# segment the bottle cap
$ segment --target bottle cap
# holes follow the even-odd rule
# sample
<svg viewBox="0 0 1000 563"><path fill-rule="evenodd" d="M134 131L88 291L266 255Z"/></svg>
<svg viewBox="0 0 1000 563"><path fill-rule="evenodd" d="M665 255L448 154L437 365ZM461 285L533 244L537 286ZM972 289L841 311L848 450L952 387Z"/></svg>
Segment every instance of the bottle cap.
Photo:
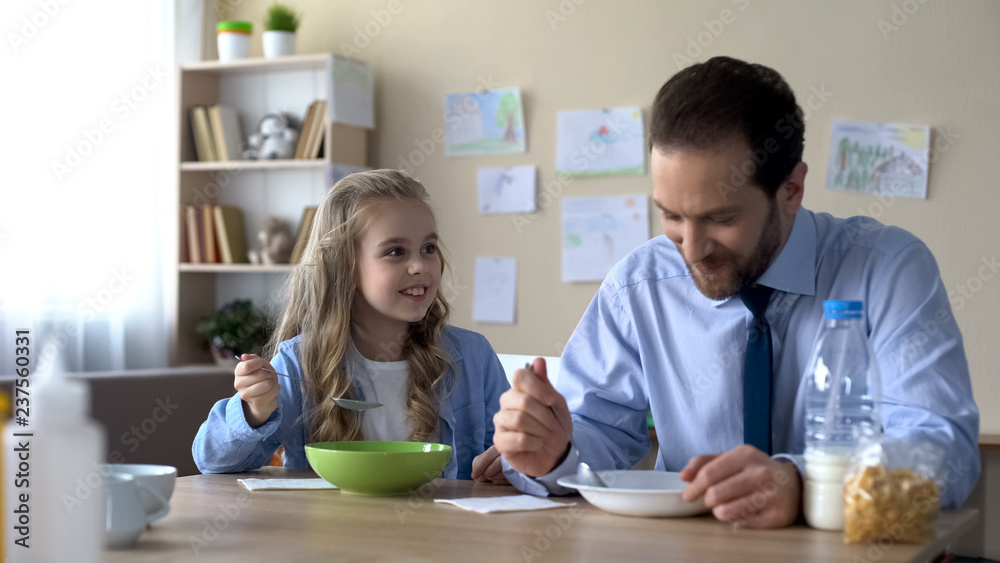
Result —
<svg viewBox="0 0 1000 563"><path fill-rule="evenodd" d="M827 319L841 319L862 318L863 305L861 301L843 300L826 300L824 303L824 317Z"/></svg>

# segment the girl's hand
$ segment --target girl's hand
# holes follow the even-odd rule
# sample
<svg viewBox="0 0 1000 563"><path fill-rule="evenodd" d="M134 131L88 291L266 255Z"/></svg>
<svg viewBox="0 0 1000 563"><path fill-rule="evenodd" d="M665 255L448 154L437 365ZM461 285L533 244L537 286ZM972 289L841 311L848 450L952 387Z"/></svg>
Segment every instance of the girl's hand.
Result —
<svg viewBox="0 0 1000 563"><path fill-rule="evenodd" d="M494 446L490 446L490 448L475 458L472 464L472 478L477 481L497 485L508 485L509 483L503 474L500 452Z"/></svg>
<svg viewBox="0 0 1000 563"><path fill-rule="evenodd" d="M242 354L241 361L234 370L235 377L234 386L242 400L243 409L246 420L251 428L256 428L264 424L273 412L277 409L280 386L278 382L278 378L264 359L252 354Z"/></svg>

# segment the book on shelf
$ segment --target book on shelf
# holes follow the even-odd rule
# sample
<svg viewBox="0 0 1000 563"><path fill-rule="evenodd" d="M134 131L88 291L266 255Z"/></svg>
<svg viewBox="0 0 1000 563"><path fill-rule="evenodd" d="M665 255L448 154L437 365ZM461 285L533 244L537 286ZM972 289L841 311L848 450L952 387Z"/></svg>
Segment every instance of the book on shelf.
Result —
<svg viewBox="0 0 1000 563"><path fill-rule="evenodd" d="M189 263L201 263L202 261L200 230L203 228L200 213L200 207L193 205L185 205L184 208L187 237L187 245L188 251L187 255Z"/></svg>
<svg viewBox="0 0 1000 563"><path fill-rule="evenodd" d="M314 220L317 209L318 208L314 206L305 208L300 223L299 229L290 259L290 264L297 264L301 258L307 244Z"/></svg>
<svg viewBox="0 0 1000 563"><path fill-rule="evenodd" d="M215 152L215 144L207 112L205 106L196 106L191 108L191 128L194 141L196 155L199 161L216 161L218 158Z"/></svg>
<svg viewBox="0 0 1000 563"><path fill-rule="evenodd" d="M242 211L237 207L222 205L218 205L213 208L218 244L222 262L227 264L242 263L249 263L247 242L243 219Z"/></svg>
<svg viewBox="0 0 1000 563"><path fill-rule="evenodd" d="M242 212L239 208L230 206L210 205L201 206L188 204L183 206L184 234L182 241L186 250L186 255L182 254L182 259L194 264L203 263L248 263L247 244L243 221Z"/></svg>
<svg viewBox="0 0 1000 563"><path fill-rule="evenodd" d="M316 145L315 150L314 158L323 158L324 152L324 144L326 140L326 126L324 125L321 132L319 140Z"/></svg>
<svg viewBox="0 0 1000 563"><path fill-rule="evenodd" d="M301 159L305 158L305 153L311 129L313 116L314 116L318 101L313 101L308 107L306 114L301 122L301 128L299 138L294 159Z"/></svg>
<svg viewBox="0 0 1000 563"><path fill-rule="evenodd" d="M189 263L191 259L188 246L190 238L188 234L187 223L187 212L185 204L179 207L178 220L178 230L180 237L179 260L182 263Z"/></svg>
<svg viewBox="0 0 1000 563"><path fill-rule="evenodd" d="M312 126L310 129L310 136L309 143L306 148L306 154L303 158L310 159L320 158L320 149L327 129L326 108L327 102L324 100L318 100L316 110L313 115Z"/></svg>
<svg viewBox="0 0 1000 563"><path fill-rule="evenodd" d="M326 130L326 100L316 100L310 104L303 120L295 155L295 159L313 159L320 158L320 149Z"/></svg>
<svg viewBox="0 0 1000 563"><path fill-rule="evenodd" d="M218 104L208 107L208 114L210 127L213 137L213 144L217 161L231 161L242 160L243 136L238 113L236 109L226 105Z"/></svg>
<svg viewBox="0 0 1000 563"><path fill-rule="evenodd" d="M220 263L221 261L219 254L216 233L213 205L204 205L202 210L204 238L202 242L204 243L203 255L205 263Z"/></svg>

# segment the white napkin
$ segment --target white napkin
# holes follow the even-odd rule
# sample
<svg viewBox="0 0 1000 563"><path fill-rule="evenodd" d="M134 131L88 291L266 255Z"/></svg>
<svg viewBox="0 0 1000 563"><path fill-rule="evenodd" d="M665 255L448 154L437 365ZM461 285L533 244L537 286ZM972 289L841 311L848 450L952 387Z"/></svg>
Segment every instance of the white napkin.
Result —
<svg viewBox="0 0 1000 563"><path fill-rule="evenodd" d="M575 502L564 503L552 501L547 499L525 494L521 495L487 498L483 497L455 499L434 499L434 502L451 504L458 507L484 514L494 512L537 510L569 507L574 506Z"/></svg>
<svg viewBox="0 0 1000 563"><path fill-rule="evenodd" d="M279 489L288 490L311 489L335 489L339 488L320 478L293 479L275 478L249 478L237 480L250 491Z"/></svg>

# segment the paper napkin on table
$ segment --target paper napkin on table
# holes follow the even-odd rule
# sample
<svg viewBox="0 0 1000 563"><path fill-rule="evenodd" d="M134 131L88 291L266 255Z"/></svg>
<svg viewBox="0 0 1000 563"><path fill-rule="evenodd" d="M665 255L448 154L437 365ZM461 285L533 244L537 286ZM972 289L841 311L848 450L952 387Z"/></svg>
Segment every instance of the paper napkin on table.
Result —
<svg viewBox="0 0 1000 563"><path fill-rule="evenodd" d="M277 489L290 490L313 489L335 489L339 488L320 478L294 479L272 478L249 478L237 480L250 491L259 490L273 490Z"/></svg>
<svg viewBox="0 0 1000 563"><path fill-rule="evenodd" d="M552 501L547 499L524 494L520 495L488 498L484 497L453 499L435 499L435 503L445 503L454 505L464 509L483 513L550 509L574 506L575 502L564 503Z"/></svg>

